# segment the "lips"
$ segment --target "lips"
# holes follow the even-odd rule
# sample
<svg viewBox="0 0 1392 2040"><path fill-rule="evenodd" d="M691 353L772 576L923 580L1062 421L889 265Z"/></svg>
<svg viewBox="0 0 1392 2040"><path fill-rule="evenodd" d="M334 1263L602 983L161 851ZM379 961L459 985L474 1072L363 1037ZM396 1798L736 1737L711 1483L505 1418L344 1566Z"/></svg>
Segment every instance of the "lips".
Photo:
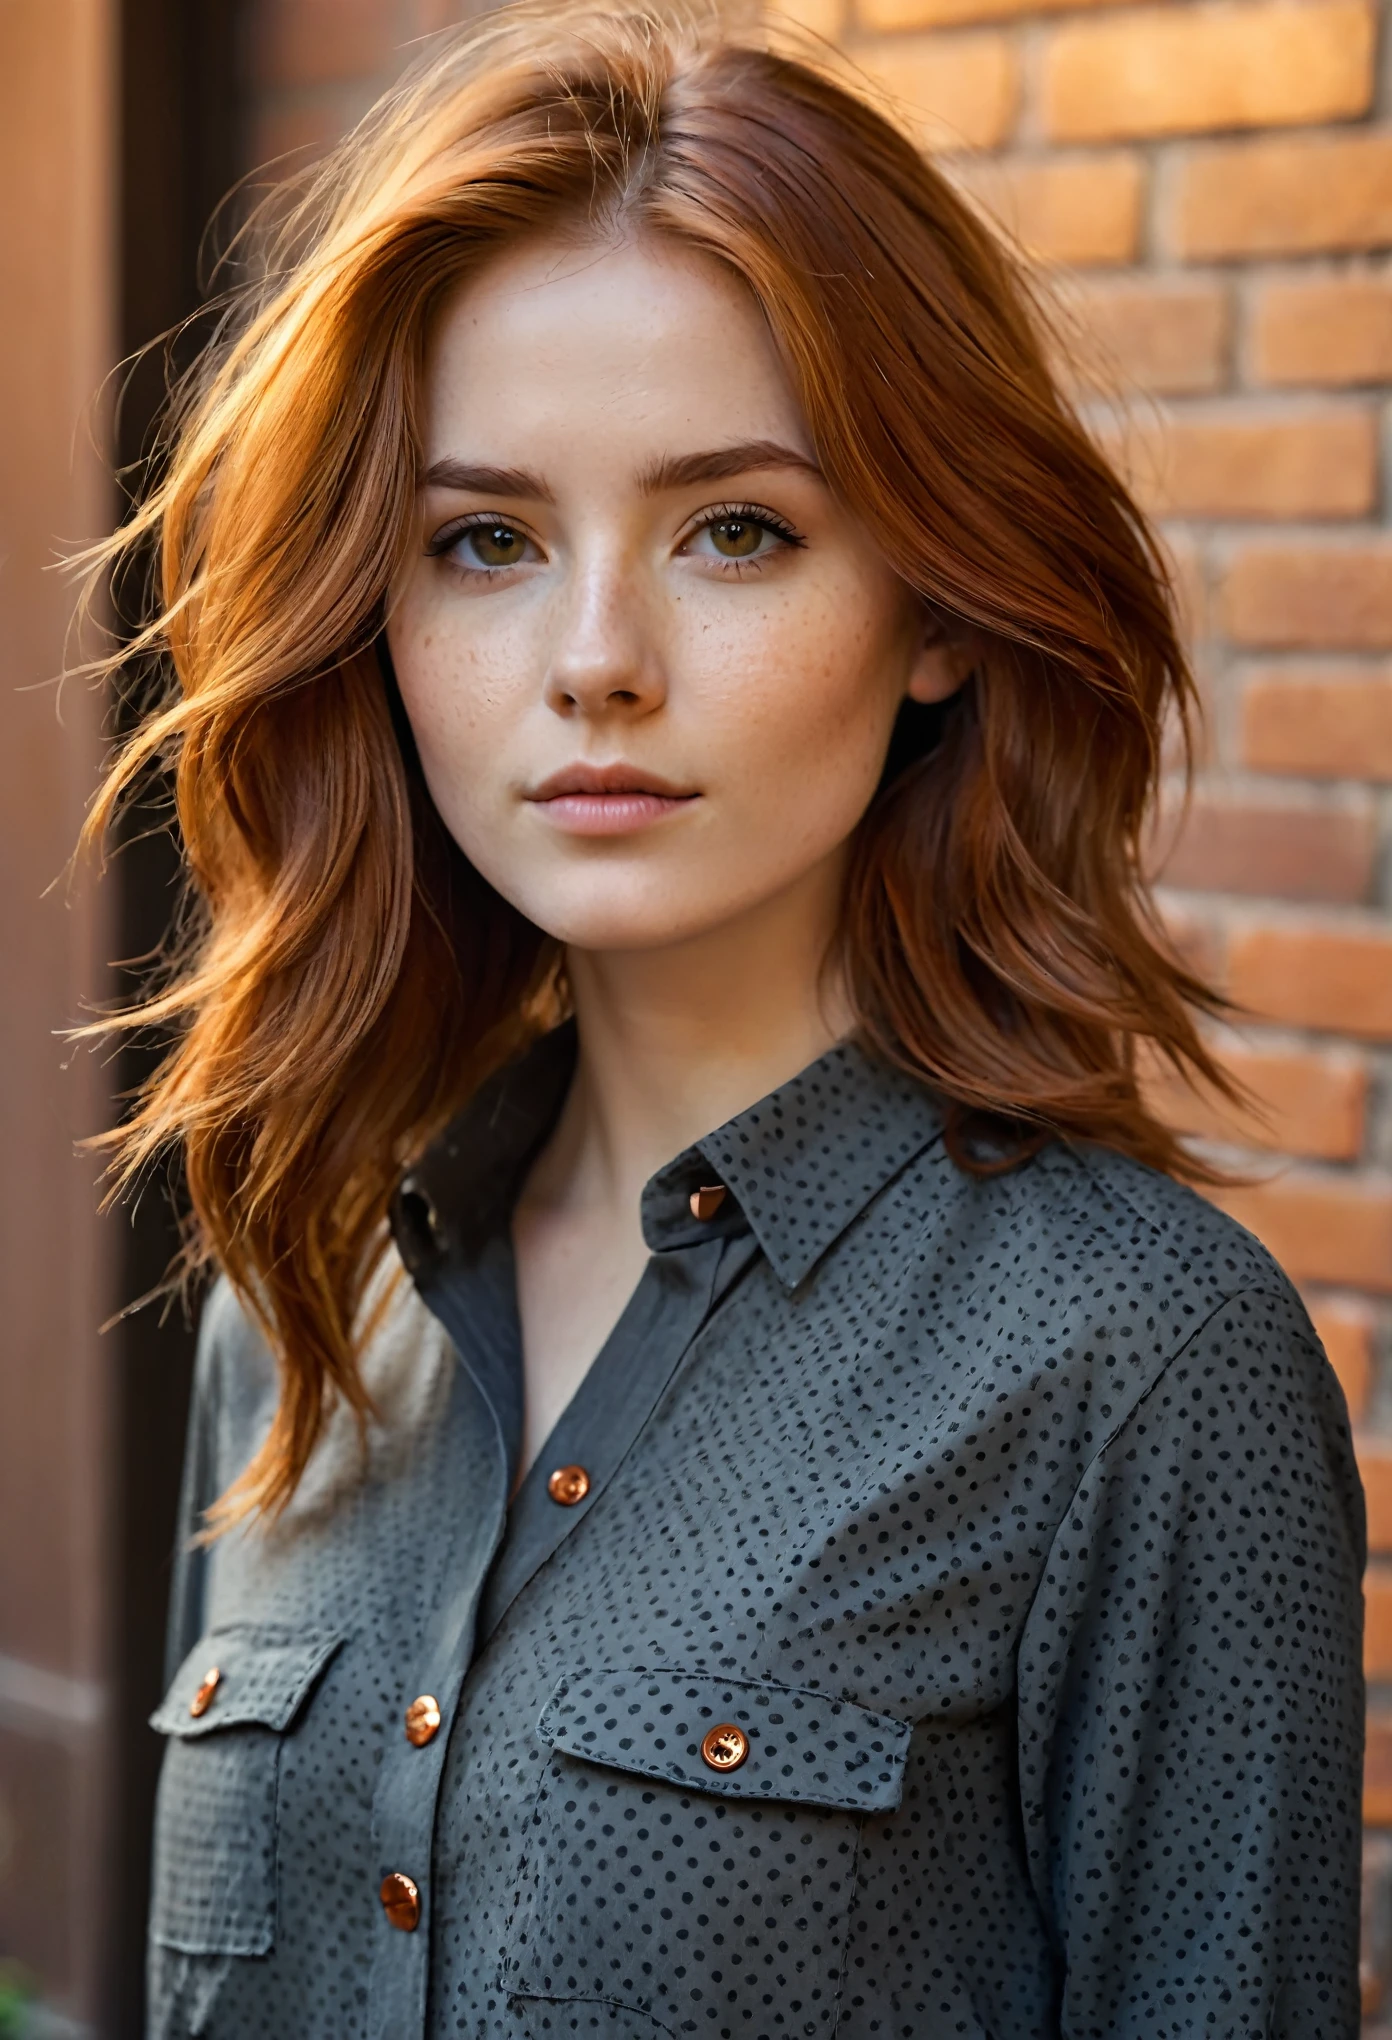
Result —
<svg viewBox="0 0 1392 2040"><path fill-rule="evenodd" d="M656 774L619 761L605 766L579 763L564 768L549 777L527 797L533 800L544 802L571 795L592 795L597 796L647 794L666 799L686 799L695 797L692 793Z"/></svg>
<svg viewBox="0 0 1392 2040"><path fill-rule="evenodd" d="M590 836L631 835L686 809L701 796L656 774L621 762L604 765L577 764L562 768L525 796L528 801L546 822L570 834Z"/></svg>

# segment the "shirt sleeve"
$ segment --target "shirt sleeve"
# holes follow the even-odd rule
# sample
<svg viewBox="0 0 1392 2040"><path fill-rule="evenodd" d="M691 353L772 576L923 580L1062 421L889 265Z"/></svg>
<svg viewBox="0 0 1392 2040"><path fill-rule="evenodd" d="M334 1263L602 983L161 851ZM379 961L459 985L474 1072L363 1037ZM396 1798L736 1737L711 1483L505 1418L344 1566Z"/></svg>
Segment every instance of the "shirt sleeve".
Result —
<svg viewBox="0 0 1392 2040"><path fill-rule="evenodd" d="M1020 1792L1032 1880L1056 1939L1061 1972L1060 2032L1066 2040L1351 2040L1356 2035L1363 1688L1361 1667L1363 1506L1342 1395L1293 1294L1255 1293L1229 1299L1180 1351L1095 1456L1055 1539L1020 1646Z"/></svg>
<svg viewBox="0 0 1392 2040"><path fill-rule="evenodd" d="M200 1321L177 1520L172 1584L166 1629L165 1674L166 1688L203 1632L207 1549L198 1541L205 1513L220 1492L217 1462L220 1364L223 1324L233 1303L229 1286L221 1279L206 1298Z"/></svg>

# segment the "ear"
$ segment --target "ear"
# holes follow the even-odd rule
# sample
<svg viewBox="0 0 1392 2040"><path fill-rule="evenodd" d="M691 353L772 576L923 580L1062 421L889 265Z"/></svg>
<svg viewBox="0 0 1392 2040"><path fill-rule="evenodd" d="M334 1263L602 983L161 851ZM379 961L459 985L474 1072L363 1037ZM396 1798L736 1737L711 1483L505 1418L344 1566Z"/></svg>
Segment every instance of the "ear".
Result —
<svg viewBox="0 0 1392 2040"><path fill-rule="evenodd" d="M910 671L905 696L922 705L946 700L958 691L970 674L979 657L980 647L976 633L967 628L949 628L933 611L925 611L923 618L923 637Z"/></svg>

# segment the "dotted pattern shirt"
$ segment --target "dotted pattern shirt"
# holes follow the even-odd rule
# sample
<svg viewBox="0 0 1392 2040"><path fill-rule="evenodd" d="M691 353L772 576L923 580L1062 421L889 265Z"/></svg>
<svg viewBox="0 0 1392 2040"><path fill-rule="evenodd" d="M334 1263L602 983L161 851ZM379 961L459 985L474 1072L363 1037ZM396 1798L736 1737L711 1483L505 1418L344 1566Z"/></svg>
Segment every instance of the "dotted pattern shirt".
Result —
<svg viewBox="0 0 1392 2040"><path fill-rule="evenodd" d="M559 1108L575 1049L563 1031L487 1088L401 1187L394 1222L402 1260L366 1360L378 1414L364 1448L339 1409L285 1518L184 1552L175 1600L151 1927L149 2031L155 2040L497 2040L536 2036L975 2040L1345 2040L1356 2033L1363 1513L1342 1398L1296 1295L1259 1244L1189 1191L1123 1158L1056 1144L1004 1175L972 1176L952 1163L928 1092L847 1044L658 1172L642 1199L651 1262L620 1323L510 1506L521 1421L520 1352L507 1218L523 1172ZM247 1461L272 1417L275 1368L224 1286L205 1310L185 1490L186 1530ZM589 1475L581 1500L553 1501L546 1477L565 1464Z"/></svg>

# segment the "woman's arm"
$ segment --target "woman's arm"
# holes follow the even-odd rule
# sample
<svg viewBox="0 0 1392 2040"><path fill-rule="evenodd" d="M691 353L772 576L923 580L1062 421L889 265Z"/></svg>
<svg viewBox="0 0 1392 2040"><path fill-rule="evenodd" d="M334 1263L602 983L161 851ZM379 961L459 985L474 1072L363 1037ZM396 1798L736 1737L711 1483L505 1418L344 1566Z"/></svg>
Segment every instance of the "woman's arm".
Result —
<svg viewBox="0 0 1392 2040"><path fill-rule="evenodd" d="M1056 1934L1064 1972L1059 2030L1070 2040L1237 2040L1350 2040L1358 2031L1357 1954L1363 1692L1361 1666L1363 1509L1342 1397L1297 1301L1277 1289L1232 1298L1181 1348L1148 1395L1093 1460L1056 1539L1022 1642L1020 1666L1020 1790L1033 1879Z"/></svg>
<svg viewBox="0 0 1392 2040"><path fill-rule="evenodd" d="M165 1685L169 1683L204 1630L207 1548L197 1541L208 1509L228 1482L219 1448L223 1396L222 1379L225 1352L230 1335L245 1325L230 1284L220 1278L206 1298L200 1319L174 1550L174 1565L166 1634Z"/></svg>
<svg viewBox="0 0 1392 2040"><path fill-rule="evenodd" d="M207 1323L207 1312L200 1333L189 1414L173 1560L173 1575L166 1626L165 1671L166 1688L202 1632L206 1551L196 1540L204 1512L217 1491L211 1480L211 1444L216 1422L210 1410Z"/></svg>

